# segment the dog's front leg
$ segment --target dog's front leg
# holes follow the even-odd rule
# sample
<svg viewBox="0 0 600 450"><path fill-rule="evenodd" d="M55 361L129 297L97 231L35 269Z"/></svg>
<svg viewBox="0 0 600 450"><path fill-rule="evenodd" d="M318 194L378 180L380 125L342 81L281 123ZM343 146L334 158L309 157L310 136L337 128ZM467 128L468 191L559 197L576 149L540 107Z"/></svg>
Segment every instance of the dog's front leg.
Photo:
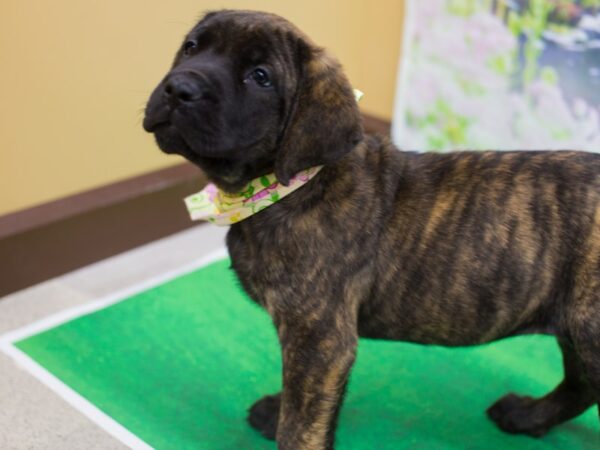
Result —
<svg viewBox="0 0 600 450"><path fill-rule="evenodd" d="M358 339L355 315L341 308L337 311L325 310L323 314L304 314L300 317L286 317L276 321L282 349L283 365L283 386L276 437L279 450L316 450L333 449L335 428L350 370L355 358Z"/></svg>

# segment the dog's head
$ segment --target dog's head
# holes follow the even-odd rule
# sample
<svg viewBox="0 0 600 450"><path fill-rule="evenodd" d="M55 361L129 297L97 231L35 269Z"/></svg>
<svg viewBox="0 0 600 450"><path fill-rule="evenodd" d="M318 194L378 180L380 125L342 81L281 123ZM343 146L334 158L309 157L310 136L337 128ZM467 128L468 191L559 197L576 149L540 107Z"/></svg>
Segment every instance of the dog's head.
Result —
<svg viewBox="0 0 600 450"><path fill-rule="evenodd" d="M172 68L152 93L145 112L144 128L155 135L159 147L165 152L180 154L206 171L207 175L223 189L234 192L255 177L274 171L279 181L287 185L291 177L304 168L332 163L351 150L363 138L359 112L351 87L337 62L285 19L269 13L224 10L207 14L188 34L176 55Z"/></svg>

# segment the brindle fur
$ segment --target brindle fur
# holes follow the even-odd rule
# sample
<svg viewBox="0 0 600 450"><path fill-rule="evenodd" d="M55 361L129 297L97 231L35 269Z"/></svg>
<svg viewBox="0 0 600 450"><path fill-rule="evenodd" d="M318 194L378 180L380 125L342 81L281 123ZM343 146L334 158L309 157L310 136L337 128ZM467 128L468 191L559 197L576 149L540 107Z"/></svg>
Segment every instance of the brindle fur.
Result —
<svg viewBox="0 0 600 450"><path fill-rule="evenodd" d="M267 437L276 438L280 449L333 449L335 425L359 336L455 346L479 344L518 334L537 332L556 334L563 353L565 377L555 390L539 400L509 394L490 407L488 415L504 431L541 436L553 426L580 414L600 400L600 156L578 152L463 152L444 154L400 152L383 136L363 136L358 109L348 82L336 61L285 20L271 14L243 11L223 11L207 14L186 39L197 39L197 48L187 56L180 51L170 72L153 93L146 110L145 129L154 132L163 151L180 153L198 165L224 190L234 191L255 177L274 171L284 185L300 169L322 164L326 167L307 185L267 209L231 227L227 239L234 269L247 293L270 313L277 329L283 356L283 392L257 401L250 410L249 422ZM171 98L164 87L178 77L202 87L202 98ZM258 64L271 68L275 85L265 88L242 82L245 72Z"/></svg>

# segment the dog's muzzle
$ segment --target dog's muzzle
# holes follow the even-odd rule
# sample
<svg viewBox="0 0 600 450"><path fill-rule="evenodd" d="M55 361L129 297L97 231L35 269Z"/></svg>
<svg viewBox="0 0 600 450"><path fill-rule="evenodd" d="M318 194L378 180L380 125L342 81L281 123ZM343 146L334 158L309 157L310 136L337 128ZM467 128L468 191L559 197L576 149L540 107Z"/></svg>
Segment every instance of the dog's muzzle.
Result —
<svg viewBox="0 0 600 450"><path fill-rule="evenodd" d="M159 128L172 122L173 113L180 112L187 114L193 110L200 112L213 109L219 100L219 87L210 81L209 75L199 70L188 68L171 71L154 91L146 109L146 113L143 123L144 129L149 132L154 132Z"/></svg>

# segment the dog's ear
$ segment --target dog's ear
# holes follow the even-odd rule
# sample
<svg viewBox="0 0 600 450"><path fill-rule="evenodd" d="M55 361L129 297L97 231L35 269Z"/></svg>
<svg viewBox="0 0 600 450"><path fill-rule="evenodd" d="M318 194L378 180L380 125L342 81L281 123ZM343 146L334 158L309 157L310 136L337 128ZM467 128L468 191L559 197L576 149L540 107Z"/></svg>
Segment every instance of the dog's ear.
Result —
<svg viewBox="0 0 600 450"><path fill-rule="evenodd" d="M294 175L304 169L315 166L328 164L337 160L353 149L362 138L363 134L360 112L351 85L343 73L340 64L323 50L303 42L303 47L297 54L299 71L296 92L281 139L275 162L275 175L280 183L288 185Z"/></svg>

